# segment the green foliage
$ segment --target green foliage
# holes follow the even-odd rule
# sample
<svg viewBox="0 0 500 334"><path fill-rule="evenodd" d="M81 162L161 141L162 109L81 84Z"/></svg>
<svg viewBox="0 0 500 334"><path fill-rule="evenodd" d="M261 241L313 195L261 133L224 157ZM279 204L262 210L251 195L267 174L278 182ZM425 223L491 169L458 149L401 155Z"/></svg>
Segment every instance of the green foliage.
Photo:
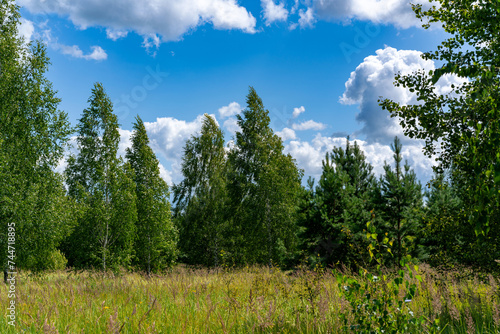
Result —
<svg viewBox="0 0 500 334"><path fill-rule="evenodd" d="M56 250L62 239L69 233L73 220L71 213L72 203L64 198L62 178L53 171L61 158L71 130L65 113L57 109L60 101L45 76L49 63L44 43L38 42L27 44L18 36L19 18L19 8L13 1L1 0L0 5L0 80L0 185L0 254L3 263L6 259L8 226L15 226L15 241L16 255L15 262L18 267L38 270L47 268L47 257Z"/></svg>
<svg viewBox="0 0 500 334"><path fill-rule="evenodd" d="M160 176L159 163L154 153L149 145L149 141L143 121L138 116L134 125L134 132L131 139L132 147L127 149L126 154L127 160L134 172L133 177L135 187L137 214L138 219L136 223L136 236L134 244L135 256L134 264L148 273L161 270L172 265L175 261L177 256L177 232L171 219L168 186Z"/></svg>
<svg viewBox="0 0 500 334"><path fill-rule="evenodd" d="M66 267L68 261L67 260L63 253L62 254L59 250L55 250L51 252L49 257L47 257L47 269L52 270L64 270Z"/></svg>
<svg viewBox="0 0 500 334"><path fill-rule="evenodd" d="M175 218L180 233L179 244L185 262L193 264L201 264L219 266L221 262L220 252L224 249L229 247L230 233L227 221L227 162L222 131L211 116L205 114L200 134L187 141L185 146L182 167L184 179L179 185L174 186Z"/></svg>
<svg viewBox="0 0 500 334"><path fill-rule="evenodd" d="M101 84L96 83L88 100L90 107L84 110L78 126L78 157L69 157L66 172L67 177L68 193L82 208L81 214L78 218L78 223L70 237L65 242L65 253L71 265L78 267L100 267L105 270L119 266L127 266L131 264L135 227L135 223L137 219L135 185L133 181L134 173L129 164L124 164L117 157L119 138L117 117L113 114L112 105Z"/></svg>
<svg viewBox="0 0 500 334"><path fill-rule="evenodd" d="M430 323L423 315L416 316L410 306L417 292L417 284L412 281L414 277L421 283L423 278L418 274L419 268L415 265L413 269L409 267L412 261L410 254L400 258L400 269L394 274L382 271L384 252L392 255L391 248L393 243L385 235L380 239L372 222L367 222L367 239L372 241L369 246L370 258L376 262L375 275L364 269L359 270L360 279L339 274L337 278L339 289L350 304L353 318L351 322L347 313L341 315L345 332L368 333L410 333L427 330L431 333L436 333L440 331L439 320ZM399 293L403 290L404 294Z"/></svg>
<svg viewBox="0 0 500 334"><path fill-rule="evenodd" d="M463 256L468 253L467 246L476 237L470 234L462 204L453 185L443 172L442 174L435 173L434 177L428 184L428 190L424 193L427 198L423 222L422 241L429 255L428 262L434 265L442 265L464 260Z"/></svg>
<svg viewBox="0 0 500 334"><path fill-rule="evenodd" d="M380 104L394 116L399 116L406 135L426 140L425 152L429 155L438 154L442 169L453 169L452 178L471 226L471 230L478 238L478 247L484 246L489 250L481 254L490 265L499 256L500 232L500 129L499 105L500 93L500 40L498 36L500 25L500 5L499 1L438 0L436 5L425 11L420 5L413 6L418 17L431 23L440 22L442 26L451 36L439 45L437 51L424 53L423 58L444 64L439 68L428 73L421 71L407 75L396 76L397 85L416 93L419 104L404 106L389 100L383 100ZM464 84L452 85L449 93L440 95L435 87L441 77L452 74L464 79ZM430 26L427 22L424 27Z"/></svg>
<svg viewBox="0 0 500 334"><path fill-rule="evenodd" d="M292 256L297 246L296 222L297 196L300 189L300 181L303 173L297 168L295 160L288 154L283 154L283 144L281 140L272 130L269 125L270 121L269 114L255 90L251 86L247 99L247 108L237 118L241 131L237 132L235 144L229 154L229 193L232 215L230 223L235 232L235 246L241 254L237 255L239 261L253 263L283 264L282 259Z"/></svg>

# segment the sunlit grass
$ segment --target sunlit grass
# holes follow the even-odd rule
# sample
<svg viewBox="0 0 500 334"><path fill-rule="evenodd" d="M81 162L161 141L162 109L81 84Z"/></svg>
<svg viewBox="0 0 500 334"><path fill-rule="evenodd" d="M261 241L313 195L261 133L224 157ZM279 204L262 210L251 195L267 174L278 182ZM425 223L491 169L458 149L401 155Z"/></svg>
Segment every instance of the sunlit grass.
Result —
<svg viewBox="0 0 500 334"><path fill-rule="evenodd" d="M254 267L231 270L195 269L178 266L169 273L148 278L137 273L125 273L117 276L88 272L77 273L61 271L38 276L22 273L17 282L17 320L15 329L8 325L5 315L0 321L0 332L5 333L232 333L335 333L344 332L340 317L343 312L350 317L350 305L341 294L336 277L339 271L327 271L323 274L312 271L283 272L275 268ZM410 307L415 316L424 315L430 322L439 317L441 327L445 333L500 333L500 298L499 281L491 276L484 281L474 280L460 280L439 274L425 266L421 266L423 281L418 284L417 296L410 302ZM8 305L7 286L2 285L0 289L1 305Z"/></svg>

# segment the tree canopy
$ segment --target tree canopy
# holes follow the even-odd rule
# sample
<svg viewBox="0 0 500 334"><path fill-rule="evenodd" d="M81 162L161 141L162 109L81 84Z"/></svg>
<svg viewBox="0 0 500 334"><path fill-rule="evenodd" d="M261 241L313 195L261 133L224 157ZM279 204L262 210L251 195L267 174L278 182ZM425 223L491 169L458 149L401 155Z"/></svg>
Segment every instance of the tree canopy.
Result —
<svg viewBox="0 0 500 334"><path fill-rule="evenodd" d="M430 9L424 10L420 4L414 6L417 17L423 20L426 28L435 23L439 23L451 36L440 44L436 50L424 53L422 58L439 62L442 66L431 72L420 71L407 75L397 75L396 84L416 93L418 104L403 105L387 99L380 102L382 107L390 111L392 115L400 118L405 134L411 137L425 140L425 152L430 156L437 153L440 164L439 170L448 169L452 171L452 178L463 204L466 208L468 219L481 244L488 245L489 251L482 255L486 257L499 256L500 232L500 120L499 114L500 82L500 6L499 1L439 0ZM436 88L437 81L448 75L455 75L464 80L463 84L451 85L451 92L441 95Z"/></svg>

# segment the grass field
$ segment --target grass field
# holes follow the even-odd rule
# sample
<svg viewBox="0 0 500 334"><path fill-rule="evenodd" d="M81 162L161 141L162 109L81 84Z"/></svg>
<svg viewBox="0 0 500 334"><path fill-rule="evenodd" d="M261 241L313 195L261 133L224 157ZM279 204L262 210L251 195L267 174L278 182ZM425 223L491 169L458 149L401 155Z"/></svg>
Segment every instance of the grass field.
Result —
<svg viewBox="0 0 500 334"><path fill-rule="evenodd" d="M230 270L196 269L177 266L171 272L147 278L136 273L125 273L116 276L99 273L61 271L34 276L28 273L21 273L17 280L16 327L8 326L6 315L0 319L0 333L300 333L336 333L349 332L359 319L352 310L352 304L345 297L346 286L338 282L339 271L323 270L285 272L264 267L253 267ZM491 276L480 279L458 279L453 274L439 274L424 265L420 267L421 280L406 278L416 284L417 291L413 299L404 303L404 310L398 309L398 303L387 308L390 318L404 314L404 319L419 318L425 320L423 332L434 330L430 326L436 318L440 319L438 332L449 333L500 333L500 292L499 281ZM386 287L361 276L344 273L344 277L356 278L361 284L370 288L372 301L387 292ZM8 286L2 284L0 294L1 304L7 316ZM393 297L398 300L404 299L405 292L403 288ZM358 310L364 308L363 298L360 294Z"/></svg>

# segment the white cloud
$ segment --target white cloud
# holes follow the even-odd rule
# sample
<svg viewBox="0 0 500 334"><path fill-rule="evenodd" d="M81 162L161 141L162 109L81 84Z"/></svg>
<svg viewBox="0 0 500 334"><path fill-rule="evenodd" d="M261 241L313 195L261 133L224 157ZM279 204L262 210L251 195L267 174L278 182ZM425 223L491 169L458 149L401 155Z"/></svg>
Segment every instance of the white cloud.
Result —
<svg viewBox="0 0 500 334"><path fill-rule="evenodd" d="M298 0L294 0L294 4L292 8L291 9L290 13L293 14L295 14L300 4L300 1Z"/></svg>
<svg viewBox="0 0 500 334"><path fill-rule="evenodd" d="M331 137L325 137L317 134L313 140L309 141L291 141L285 145L285 152L290 153L296 160L299 168L304 169L306 176L312 176L317 179L321 176L322 170L322 162L325 158L326 153L331 152L334 147L340 147L345 148L347 138ZM393 167L393 152L389 145L377 143L369 143L358 139L351 141L351 145L356 141L361 150L364 152L367 160L374 168L374 173L378 176L384 173L383 167L386 162ZM422 153L422 145L413 145L403 145L402 155L404 160L408 160L410 167L414 169L419 179L425 182L432 177L432 170L431 166L436 162L428 158Z"/></svg>
<svg viewBox="0 0 500 334"><path fill-rule="evenodd" d="M286 144L284 149L286 153L290 153L292 157L296 159L298 167L304 170L306 177L311 176L318 179L321 174L322 170L322 160L325 156L326 150L320 147L315 147L310 143L306 141L291 141L290 143Z"/></svg>
<svg viewBox="0 0 500 334"><path fill-rule="evenodd" d="M242 110L242 109L239 103L235 102L231 102L229 105L221 107L218 111L221 118L225 118L239 114Z"/></svg>
<svg viewBox="0 0 500 334"><path fill-rule="evenodd" d="M60 50L62 54L73 56L71 57L79 58L87 60L96 60L98 61L107 59L107 55L105 51L99 46L91 46L92 52L88 54L84 54L80 47L76 45L70 46L62 44L56 43L51 45L56 49Z"/></svg>
<svg viewBox="0 0 500 334"><path fill-rule="evenodd" d="M178 160L182 155L184 147L185 141L200 130L202 125L203 115L199 115L194 121L190 122L169 117L157 118L155 122L144 122L150 141L152 147L154 151L159 153L166 159L172 161Z"/></svg>
<svg viewBox="0 0 500 334"><path fill-rule="evenodd" d="M223 125L226 130L232 135L233 135L237 132L240 132L241 130L241 129L237 122L237 119L233 117L232 117L224 121Z"/></svg>
<svg viewBox="0 0 500 334"><path fill-rule="evenodd" d="M295 131L289 128L284 128L283 130L276 132L276 136L277 135L282 138L283 141L291 140L296 139L296 136Z"/></svg>
<svg viewBox="0 0 500 334"><path fill-rule="evenodd" d="M161 43L160 38L157 34L150 34L152 35L144 36L144 37L142 46L146 49L147 53L152 54L154 58L155 55L156 57L156 53L159 48ZM153 49L156 51L151 52L151 49Z"/></svg>
<svg viewBox="0 0 500 334"><path fill-rule="evenodd" d="M166 170L164 166L160 163L159 162L160 177L170 186L172 186L174 182L172 174L173 174L172 171Z"/></svg>
<svg viewBox="0 0 500 334"><path fill-rule="evenodd" d="M298 23L301 29L302 28L312 28L314 24L316 21L316 19L314 15L314 10L311 8L307 8L306 12L302 9L299 10L299 18Z"/></svg>
<svg viewBox="0 0 500 334"><path fill-rule="evenodd" d="M107 38L108 38L114 41L118 40L118 39L126 37L128 34L128 32L126 31L116 30L107 28L106 31Z"/></svg>
<svg viewBox="0 0 500 334"><path fill-rule="evenodd" d="M38 24L37 25L37 29L33 35L34 37L42 40L47 46L64 54L77 58L88 60L94 60L99 61L107 59L107 55L106 51L99 46L95 45L90 47L92 52L85 54L81 48L77 45L67 45L59 42L57 37L53 38L51 29L49 26L49 21L47 20Z"/></svg>
<svg viewBox="0 0 500 334"><path fill-rule="evenodd" d="M153 150L159 159L164 158L170 165L170 170L166 170L164 166L160 166L160 174L168 184L177 183L182 180L182 174L181 169L182 157L184 153L185 142L193 135L197 135L201 129L204 115L198 115L195 120L190 122L169 117L157 118L155 122L144 122L150 141L150 145ZM215 115L211 115L215 120Z"/></svg>
<svg viewBox="0 0 500 334"><path fill-rule="evenodd" d="M62 43L59 43L57 38L53 38L51 29L48 26L48 20L38 24L37 31L33 34L35 38L40 38L50 47L64 54L77 58L88 60L94 60L99 61L107 59L107 53L99 46L94 45L90 47L93 52L85 54L78 45L66 45Z"/></svg>
<svg viewBox="0 0 500 334"><path fill-rule="evenodd" d="M326 124L316 122L312 120L308 120L298 124L292 124L292 129L295 130L299 131L308 130L322 130L326 128Z"/></svg>
<svg viewBox="0 0 500 334"><path fill-rule="evenodd" d="M399 124L398 119L390 117L389 113L381 108L378 104L379 97L388 98L402 104L417 104L416 95L401 87L394 87L394 78L397 73L408 74L420 70L429 71L435 68L434 63L421 58L421 52L412 50L397 50L391 47L387 47L376 51L376 55L367 57L352 73L345 85L346 89L339 101L344 104L359 104L359 112L355 118L365 126L358 132L363 135L368 142L392 143L394 136L399 136L404 143L408 143L408 138L403 137L403 130ZM449 91L449 86L453 83L458 86L464 81L455 76L448 76L437 82L438 92L444 92Z"/></svg>
<svg viewBox="0 0 500 334"><path fill-rule="evenodd" d="M412 26L421 26L420 20L416 18L411 6L411 3L423 4L425 8L429 6L429 1L425 0L410 1L404 0L313 0L313 6L319 18L326 19L330 19L346 21L354 19L369 21L376 23L389 24L393 24L398 27L404 28L408 28Z"/></svg>
<svg viewBox="0 0 500 334"><path fill-rule="evenodd" d="M300 114L305 112L305 108L306 107L302 106L298 108L294 108L293 111L292 117L293 119L297 118Z"/></svg>
<svg viewBox="0 0 500 334"><path fill-rule="evenodd" d="M25 43L29 43L35 31L35 28L33 22L29 20L22 18L20 18L20 24L18 27L18 34L20 37L24 37L25 41Z"/></svg>
<svg viewBox="0 0 500 334"><path fill-rule="evenodd" d="M132 146L131 137L133 133L133 131L128 130L124 130L120 128L118 129L120 136L120 141L118 147L118 155L124 158L125 160L126 150L126 149Z"/></svg>
<svg viewBox="0 0 500 334"><path fill-rule="evenodd" d="M261 0L261 4L263 9L263 14L265 22L268 27L271 23L278 21L286 21L288 17L288 10L284 8L285 4L282 2L276 5L273 0Z"/></svg>
<svg viewBox="0 0 500 334"><path fill-rule="evenodd" d="M56 0L18 0L19 4L33 13L54 13L64 17L68 17L76 25L82 28L101 26L113 31L134 31L143 36L150 36L156 34L161 36L162 41L172 41L181 39L184 34L210 22L215 29L238 29L248 33L255 33L256 19L243 7L239 5L236 0L185 0L181 1L171 0L160 1L156 0L145 0L141 1L129 0L98 0L78 1ZM111 34L111 38L118 36Z"/></svg>

